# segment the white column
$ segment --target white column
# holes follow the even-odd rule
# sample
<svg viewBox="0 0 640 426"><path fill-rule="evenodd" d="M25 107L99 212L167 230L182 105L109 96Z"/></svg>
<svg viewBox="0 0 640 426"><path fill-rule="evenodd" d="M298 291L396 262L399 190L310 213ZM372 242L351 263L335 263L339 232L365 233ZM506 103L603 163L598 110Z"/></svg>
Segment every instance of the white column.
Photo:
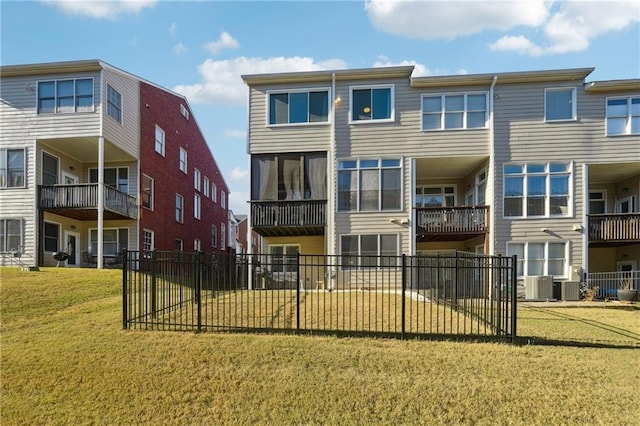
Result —
<svg viewBox="0 0 640 426"><path fill-rule="evenodd" d="M99 140L98 153L98 207L97 205L98 213L98 231L97 229L98 237L97 260L97 268L102 270L103 266L104 247L103 249L104 211L104 137L99 135L98 142Z"/></svg>

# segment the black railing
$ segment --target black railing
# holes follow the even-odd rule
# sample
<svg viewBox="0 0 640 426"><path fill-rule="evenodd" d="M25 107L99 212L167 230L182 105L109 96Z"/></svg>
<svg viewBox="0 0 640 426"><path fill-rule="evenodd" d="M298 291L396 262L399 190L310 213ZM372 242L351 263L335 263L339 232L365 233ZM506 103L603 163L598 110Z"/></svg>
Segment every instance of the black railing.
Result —
<svg viewBox="0 0 640 426"><path fill-rule="evenodd" d="M640 213L621 213L619 214L601 214L588 216L589 230L589 242L640 241Z"/></svg>
<svg viewBox="0 0 640 426"><path fill-rule="evenodd" d="M39 207L47 210L64 209L98 209L98 183L88 184L60 185L39 186ZM134 197L109 186L105 184L104 197L104 208L133 219L137 218L138 210L137 199Z"/></svg>
<svg viewBox="0 0 640 426"><path fill-rule="evenodd" d="M474 206L470 207L431 207L415 208L417 229L417 234L426 233L446 234L449 233L483 233L487 232L488 213L488 206Z"/></svg>
<svg viewBox="0 0 640 426"><path fill-rule="evenodd" d="M217 254L174 252L125 252L123 274L123 327L168 330L224 331L271 331L343 334L375 334L399 337L470 336L475 337L516 338L515 258L479 255L463 252L430 256L364 256L282 255L278 256Z"/></svg>
<svg viewBox="0 0 640 426"><path fill-rule="evenodd" d="M251 201L251 215L252 225L254 228L275 227L311 227L324 226L326 222L326 200L293 200L289 201Z"/></svg>

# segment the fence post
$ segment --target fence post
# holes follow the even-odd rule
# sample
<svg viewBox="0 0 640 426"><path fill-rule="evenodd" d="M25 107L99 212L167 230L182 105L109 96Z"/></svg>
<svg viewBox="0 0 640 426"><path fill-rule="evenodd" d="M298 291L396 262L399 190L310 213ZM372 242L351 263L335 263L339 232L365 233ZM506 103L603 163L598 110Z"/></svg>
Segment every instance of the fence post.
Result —
<svg viewBox="0 0 640 426"><path fill-rule="evenodd" d="M128 253L127 249L123 249L123 273L122 284L123 298L122 302L123 316L123 321L122 325L123 329L128 329L128 323L129 323L127 314L128 312L128 305L127 301L128 293Z"/></svg>
<svg viewBox="0 0 640 426"><path fill-rule="evenodd" d="M196 293L197 313L197 331L201 333L202 323L202 300L201 296L202 284L202 271L201 252L197 251L195 254L195 289Z"/></svg>
<svg viewBox="0 0 640 426"><path fill-rule="evenodd" d="M296 255L296 330L299 331L300 329L300 286L301 288L300 281L300 254L299 251Z"/></svg>
<svg viewBox="0 0 640 426"><path fill-rule="evenodd" d="M157 309L157 279L156 250L151 251L151 308L152 318L156 319L157 313L156 315Z"/></svg>
<svg viewBox="0 0 640 426"><path fill-rule="evenodd" d="M511 330L511 342L514 343L516 342L517 332L517 255L512 255L511 276L511 286L512 290L511 301L511 315L512 319Z"/></svg>
<svg viewBox="0 0 640 426"><path fill-rule="evenodd" d="M401 339L404 340L405 338L405 333L406 311L406 299L405 295L406 285L406 256L403 252L402 257L402 278L401 276L402 285L401 311L402 322L401 327Z"/></svg>

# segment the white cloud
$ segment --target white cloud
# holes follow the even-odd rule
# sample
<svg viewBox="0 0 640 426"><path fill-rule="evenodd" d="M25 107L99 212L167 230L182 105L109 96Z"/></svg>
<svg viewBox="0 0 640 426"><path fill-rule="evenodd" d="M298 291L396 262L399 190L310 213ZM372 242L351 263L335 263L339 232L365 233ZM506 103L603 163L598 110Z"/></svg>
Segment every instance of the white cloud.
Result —
<svg viewBox="0 0 640 426"><path fill-rule="evenodd" d="M220 37L217 41L213 41L205 45L205 49L209 51L213 55L224 49L234 49L240 46L237 40L228 33L223 31Z"/></svg>
<svg viewBox="0 0 640 426"><path fill-rule="evenodd" d="M521 25L535 27L544 23L549 15L550 2L542 0L478 1L412 1L390 0L370 0L365 3L365 10L374 26L389 33L421 39L449 39L481 32L485 30L506 30Z"/></svg>
<svg viewBox="0 0 640 426"><path fill-rule="evenodd" d="M496 51L513 51L532 56L538 56L544 54L543 49L536 45L524 36L504 36L494 43L489 45L490 49Z"/></svg>
<svg viewBox="0 0 640 426"><path fill-rule="evenodd" d="M177 33L177 24L176 26L175 22L172 22L170 26L169 31L170 35L175 36Z"/></svg>
<svg viewBox="0 0 640 426"><path fill-rule="evenodd" d="M248 206L247 202L249 199L249 192L238 192L232 191L229 195L229 208L236 214L247 214Z"/></svg>
<svg viewBox="0 0 640 426"><path fill-rule="evenodd" d="M181 42L180 42L176 44L175 44L173 48L174 52L178 54L184 53L188 50L185 45Z"/></svg>
<svg viewBox="0 0 640 426"><path fill-rule="evenodd" d="M225 136L233 138L246 138L247 134L248 133L244 130L225 130L223 133Z"/></svg>
<svg viewBox="0 0 640 426"><path fill-rule="evenodd" d="M424 65L412 60L405 60L398 62L393 62L389 60L386 56L380 55L377 61L373 63L373 67L381 67L402 66L413 65L414 69L412 75L414 77L426 76L443 75L450 75L452 71L441 69L432 69L428 68ZM466 70L458 70L455 74L466 74Z"/></svg>
<svg viewBox="0 0 640 426"><path fill-rule="evenodd" d="M109 19L114 20L123 14L134 14L138 13L145 8L155 6L158 0L112 0L108 1L102 0L91 0L87 1L71 0L43 0L45 3L58 8L71 15L76 15L85 16L98 19Z"/></svg>
<svg viewBox="0 0 640 426"><path fill-rule="evenodd" d="M233 181L237 181L248 182L249 172L249 171L245 169L241 169L238 165L236 167L232 169L230 175L230 179Z"/></svg>
<svg viewBox="0 0 640 426"><path fill-rule="evenodd" d="M317 62L313 59L308 57L289 57L257 58L239 57L234 59L224 60L217 60L209 59L198 66L198 71L202 78L202 82L193 84L175 86L173 90L186 96L191 103L197 103L231 105L245 105L247 98L247 88L240 76L246 74L255 74L288 72L309 71L346 68L346 64L342 60L334 59L322 62Z"/></svg>

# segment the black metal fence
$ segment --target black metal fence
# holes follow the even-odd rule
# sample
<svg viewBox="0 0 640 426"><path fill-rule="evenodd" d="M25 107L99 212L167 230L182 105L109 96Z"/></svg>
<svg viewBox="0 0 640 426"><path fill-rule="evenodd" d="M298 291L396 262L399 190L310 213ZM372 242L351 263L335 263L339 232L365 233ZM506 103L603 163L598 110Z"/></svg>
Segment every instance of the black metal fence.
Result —
<svg viewBox="0 0 640 426"><path fill-rule="evenodd" d="M516 339L516 294L515 257L488 256L459 252L422 256L342 256L316 255L243 255L191 252L124 251L123 256L123 328L143 329L211 331L275 331L315 333L383 335L398 337L491 337Z"/></svg>

